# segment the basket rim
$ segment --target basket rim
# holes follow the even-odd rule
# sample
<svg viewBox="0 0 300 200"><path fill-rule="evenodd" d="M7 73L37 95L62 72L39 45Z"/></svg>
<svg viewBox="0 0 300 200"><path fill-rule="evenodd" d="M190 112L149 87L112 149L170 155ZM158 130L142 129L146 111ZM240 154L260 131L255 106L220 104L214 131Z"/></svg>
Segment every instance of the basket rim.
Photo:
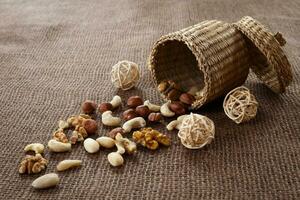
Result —
<svg viewBox="0 0 300 200"><path fill-rule="evenodd" d="M152 48L148 61L148 67L154 80L156 86L158 84L157 79L155 75L155 66L154 62L155 62L154 56L157 52L158 47L168 41L176 41L184 43L188 48L194 56L197 62L198 70L202 71L204 75L204 86L202 90L201 90L204 95L202 96L196 95L195 98L196 99L191 106L193 108L191 109L196 109L202 106L207 99L208 94L210 89L210 82L211 84L210 77L206 74L208 74L206 70L207 68L206 64L205 59L201 51L200 51L192 44L189 41L184 35L178 32L174 32L160 37L160 39L156 41ZM165 95L161 94L164 100L168 100Z"/></svg>
<svg viewBox="0 0 300 200"><path fill-rule="evenodd" d="M263 69L255 66L255 58L253 58L254 63L251 67L258 78L274 92L279 93L285 92L286 87L289 85L292 80L291 66L288 60L281 47L284 45L284 42L278 40L274 34L266 27L258 21L249 16L245 16L240 20L232 25L240 31L241 31L244 36L249 39L256 49L257 48L259 53L261 53L267 62L267 68ZM265 81L261 76L265 73L265 71L271 72L271 74L274 73L276 77L266 77ZM264 39L267 37L269 40ZM284 40L283 38L280 39Z"/></svg>

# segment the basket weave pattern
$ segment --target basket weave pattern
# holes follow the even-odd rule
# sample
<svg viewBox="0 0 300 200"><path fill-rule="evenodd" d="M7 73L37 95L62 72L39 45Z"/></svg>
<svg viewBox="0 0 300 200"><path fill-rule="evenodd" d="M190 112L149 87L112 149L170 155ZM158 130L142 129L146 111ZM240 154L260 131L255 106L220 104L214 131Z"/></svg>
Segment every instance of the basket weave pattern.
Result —
<svg viewBox="0 0 300 200"><path fill-rule="evenodd" d="M249 49L251 54L253 65L251 68L258 77L260 79L272 90L277 93L282 93L292 80L291 67L286 56L281 48L285 42L281 41L283 38L281 40L277 40L275 35L266 27L257 21L250 17L246 16L239 21L233 25L238 29L246 36L247 40L247 45L249 45Z"/></svg>
<svg viewBox="0 0 300 200"><path fill-rule="evenodd" d="M192 104L193 109L201 107L205 103L209 102L226 93L237 86L242 85L246 79L249 71L249 55L245 40L239 31L227 23L214 20L209 20L170 34L162 37L156 42L150 55L148 66L156 83L160 83L162 80L171 79L178 83L184 90L188 90L191 86L196 86L202 89L200 94L196 95L196 101Z"/></svg>

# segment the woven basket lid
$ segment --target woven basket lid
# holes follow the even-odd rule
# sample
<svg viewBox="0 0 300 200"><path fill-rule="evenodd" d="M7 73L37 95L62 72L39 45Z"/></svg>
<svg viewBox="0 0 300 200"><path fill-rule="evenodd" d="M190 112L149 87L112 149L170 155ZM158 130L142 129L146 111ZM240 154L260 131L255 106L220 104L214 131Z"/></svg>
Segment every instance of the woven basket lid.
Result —
<svg viewBox="0 0 300 200"><path fill-rule="evenodd" d="M261 80L273 91L277 93L282 93L292 80L292 76L291 67L289 62L281 47L286 43L284 39L280 33L273 34L269 29L256 20L248 16L245 16L239 21L233 24L233 25L245 35L247 39L252 59L253 65L251 68L260 80Z"/></svg>

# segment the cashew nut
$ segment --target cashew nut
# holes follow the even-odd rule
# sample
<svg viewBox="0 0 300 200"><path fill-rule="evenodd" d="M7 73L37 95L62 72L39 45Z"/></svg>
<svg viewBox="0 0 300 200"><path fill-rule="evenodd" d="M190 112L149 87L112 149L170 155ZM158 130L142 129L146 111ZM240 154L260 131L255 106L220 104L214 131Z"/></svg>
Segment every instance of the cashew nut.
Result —
<svg viewBox="0 0 300 200"><path fill-rule="evenodd" d="M172 117L176 114L170 110L169 107L170 101L167 101L166 103L161 106L160 111L163 116L168 117Z"/></svg>
<svg viewBox="0 0 300 200"><path fill-rule="evenodd" d="M122 128L123 128L125 133L129 133L132 129L141 128L146 126L146 120L145 122L144 118L140 117L135 117L137 118L132 118L134 119L129 120L123 124Z"/></svg>
<svg viewBox="0 0 300 200"><path fill-rule="evenodd" d="M124 160L122 156L117 152L111 152L113 153L109 153L107 157L110 164L115 167L122 165L124 162Z"/></svg>
<svg viewBox="0 0 300 200"><path fill-rule="evenodd" d="M111 148L115 146L115 142L114 139L111 138L106 136L103 136L96 139L96 140L100 145L101 146L105 148Z"/></svg>
<svg viewBox="0 0 300 200"><path fill-rule="evenodd" d="M43 144L39 143L31 143L33 144L28 144L24 149L25 152L32 151L33 151L37 154L42 154L44 152L44 148L45 148Z"/></svg>
<svg viewBox="0 0 300 200"><path fill-rule="evenodd" d="M32 182L32 187L36 188L37 189L43 189L56 186L59 182L60 179L59 178L57 174L53 173L50 173L39 177Z"/></svg>
<svg viewBox="0 0 300 200"><path fill-rule="evenodd" d="M167 130L171 131L175 129L179 130L181 126L183 119L188 115L182 115L180 116L175 120L172 121L166 126Z"/></svg>
<svg viewBox="0 0 300 200"><path fill-rule="evenodd" d="M132 141L127 138L125 138L119 133L118 132L115 138L116 140L116 145L118 149L118 150L117 152L121 154L126 153L124 152L126 151L128 154L132 154L136 152L137 148L136 143ZM120 148L119 150L120 146L123 146L122 153L118 151L121 150ZM124 151L123 150L123 149L126 150Z"/></svg>
<svg viewBox="0 0 300 200"><path fill-rule="evenodd" d="M161 107L161 106L150 103L149 99L148 101L147 99L144 103L144 105L148 107L150 111L151 110L153 112L159 112Z"/></svg>
<svg viewBox="0 0 300 200"><path fill-rule="evenodd" d="M112 111L105 111L102 115L102 122L104 125L111 126L119 126L121 123L121 118L117 117L113 117L112 115Z"/></svg>
<svg viewBox="0 0 300 200"><path fill-rule="evenodd" d="M57 166L57 171L64 171L68 169L76 167L81 166L82 162L81 160L64 160L60 162L59 163Z"/></svg>
<svg viewBox="0 0 300 200"><path fill-rule="evenodd" d="M117 96L114 96L110 103L111 105L112 103L113 108L119 107L121 105L122 101L120 96L116 95Z"/></svg>
<svg viewBox="0 0 300 200"><path fill-rule="evenodd" d="M117 153L122 154L124 154L126 152L125 148L122 144L122 143L115 141L115 144L117 148Z"/></svg>
<svg viewBox="0 0 300 200"><path fill-rule="evenodd" d="M51 139L48 143L48 147L50 151L57 152L63 152L70 151L71 149L71 144L69 143L63 143L58 141L54 139Z"/></svg>

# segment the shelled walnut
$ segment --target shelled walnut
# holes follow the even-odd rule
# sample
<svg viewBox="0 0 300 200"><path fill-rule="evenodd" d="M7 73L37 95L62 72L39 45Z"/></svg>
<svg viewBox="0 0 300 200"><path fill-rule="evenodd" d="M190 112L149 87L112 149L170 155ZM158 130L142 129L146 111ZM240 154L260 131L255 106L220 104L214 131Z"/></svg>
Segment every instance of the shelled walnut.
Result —
<svg viewBox="0 0 300 200"><path fill-rule="evenodd" d="M54 139L60 142L67 143L69 142L67 137L65 133L61 130L58 130L54 132L53 135L53 139Z"/></svg>
<svg viewBox="0 0 300 200"><path fill-rule="evenodd" d="M26 155L21 162L19 168L19 173L22 174L26 173L30 174L34 173L38 173L45 169L48 163L48 161L44 158L43 158L41 154L37 154L34 156L30 155Z"/></svg>
<svg viewBox="0 0 300 200"><path fill-rule="evenodd" d="M165 146L170 146L171 141L170 140L167 136L161 133L160 132L149 127L145 128L143 128L140 130L133 132L133 133L132 137L134 141L148 148L149 149L154 150L158 148L159 146L159 144L161 144Z"/></svg>

